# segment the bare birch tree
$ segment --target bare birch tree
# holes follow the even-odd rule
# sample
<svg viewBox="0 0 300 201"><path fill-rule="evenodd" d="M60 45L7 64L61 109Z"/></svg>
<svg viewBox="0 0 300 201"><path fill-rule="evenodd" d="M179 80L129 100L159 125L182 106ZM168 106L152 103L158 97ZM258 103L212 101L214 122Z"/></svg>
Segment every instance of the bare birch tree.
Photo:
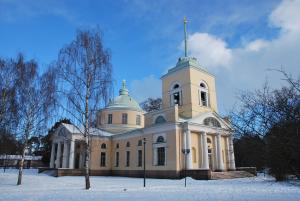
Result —
<svg viewBox="0 0 300 201"><path fill-rule="evenodd" d="M50 116L50 114L55 105L56 95L55 97L56 87L55 70L52 68L50 68L44 73L40 76L38 73L38 67L37 63L33 60L25 61L21 53L13 64L14 72L17 79L16 84L16 92L18 120L18 125L16 131L19 138L22 143L22 156L21 160L19 164L19 173L18 178L17 185L21 185L22 181L22 177L24 161L29 138L38 134L43 133L47 126L47 121Z"/></svg>
<svg viewBox="0 0 300 201"><path fill-rule="evenodd" d="M0 133L7 133L5 132L11 133L12 131L11 129L16 126L17 121L16 98L16 77L14 71L13 65L13 61L8 59L4 59L0 58Z"/></svg>
<svg viewBox="0 0 300 201"><path fill-rule="evenodd" d="M86 30L88 31L79 30L75 39L69 44L62 48L59 54L57 64L59 70L60 80L63 81L59 84L61 87L59 92L65 99L65 104L61 104L64 110L68 112L73 118L76 125L83 134L85 141L85 160L84 164L85 170L85 188L90 189L89 169L90 155L90 131L91 119L96 116L96 111L100 105L106 103L110 94L112 83L112 68L110 62L110 55L108 50L104 48L101 35L98 30Z"/></svg>

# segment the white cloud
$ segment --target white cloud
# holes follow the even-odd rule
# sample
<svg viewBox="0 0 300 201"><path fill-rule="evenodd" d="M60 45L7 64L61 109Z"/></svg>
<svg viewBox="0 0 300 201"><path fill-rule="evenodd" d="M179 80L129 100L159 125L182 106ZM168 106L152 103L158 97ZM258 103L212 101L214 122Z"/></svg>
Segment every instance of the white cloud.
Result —
<svg viewBox="0 0 300 201"><path fill-rule="evenodd" d="M300 11L299 13L300 5L300 1L298 0L284 0L272 13L270 16L270 23L276 26L281 28L285 31L289 31L293 32L295 31L299 32L300 30Z"/></svg>
<svg viewBox="0 0 300 201"><path fill-rule="evenodd" d="M216 36L205 33L193 33L189 39L189 47L191 55L197 57L200 64L204 65L210 71L216 75L219 109L223 113L232 108L236 99L236 92L239 90L252 90L255 88L260 88L267 78L272 87L278 87L283 84L281 76L278 72L267 70L271 68L279 68L283 67L283 69L295 76L299 76L300 72L300 59L299 55L300 47L300 1L288 0L290 1L282 1L269 16L269 23L281 29L280 35L276 39L269 40L258 38L250 42L239 48L228 48L226 42Z"/></svg>
<svg viewBox="0 0 300 201"><path fill-rule="evenodd" d="M142 78L138 80L133 80L130 84L130 92L131 96L139 102L141 102L145 100L150 97L152 98L156 98L161 97L161 88L162 88L160 79L156 78L152 75L149 75L149 76Z"/></svg>
<svg viewBox="0 0 300 201"><path fill-rule="evenodd" d="M229 66L230 63L232 58L232 51L226 47L228 45L224 41L212 35L210 35L206 33L196 33L191 35L190 35L188 39L188 48L192 55L198 58L204 66L216 67L220 67Z"/></svg>
<svg viewBox="0 0 300 201"><path fill-rule="evenodd" d="M260 39L256 39L258 40L255 40L251 42L246 45L245 49L251 51L257 51L255 52L259 51L264 48L268 46L268 41Z"/></svg>

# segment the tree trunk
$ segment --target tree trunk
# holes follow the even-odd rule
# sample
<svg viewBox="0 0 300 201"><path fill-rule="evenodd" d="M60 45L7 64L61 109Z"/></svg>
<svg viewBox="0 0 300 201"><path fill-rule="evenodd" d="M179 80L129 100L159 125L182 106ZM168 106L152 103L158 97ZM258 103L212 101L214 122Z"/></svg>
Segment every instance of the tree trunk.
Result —
<svg viewBox="0 0 300 201"><path fill-rule="evenodd" d="M85 153L85 178L86 188L87 190L90 189L90 185L89 170L90 152L89 135L89 114L88 108L89 104L88 97L89 87L87 90L87 95L85 99L85 133L85 150L86 148Z"/></svg>
<svg viewBox="0 0 300 201"><path fill-rule="evenodd" d="M22 152L22 156L19 166L19 171L17 185L21 185L22 181L23 168L24 164L25 157L25 153L27 145L27 140L25 140L24 146Z"/></svg>
<svg viewBox="0 0 300 201"><path fill-rule="evenodd" d="M87 190L90 189L90 185L89 170L89 165L90 153L89 149L90 149L89 145L89 141L88 136L84 137L86 138L85 141L86 139L85 144L86 142L85 159L85 178L86 188Z"/></svg>

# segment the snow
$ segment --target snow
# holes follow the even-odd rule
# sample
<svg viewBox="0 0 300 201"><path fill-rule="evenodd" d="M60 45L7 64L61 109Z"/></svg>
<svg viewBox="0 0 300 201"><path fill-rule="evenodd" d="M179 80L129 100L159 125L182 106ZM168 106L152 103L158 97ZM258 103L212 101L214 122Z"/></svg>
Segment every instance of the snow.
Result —
<svg viewBox="0 0 300 201"><path fill-rule="evenodd" d="M93 176L91 179L92 188L89 190L84 190L84 177L80 176L58 177L53 177L46 174L38 174L36 169L24 170L23 183L20 187L16 185L17 177L17 170L8 169L5 173L0 169L0 201L8 201L12 200L25 201L37 200L42 201L58 201L62 200L81 201L105 201L121 201L125 200L132 201L153 200L166 201L170 200L183 201L195 201L199 200L204 201L208 200L213 201L239 201L248 201L252 200L265 201L281 201L285 200L292 201L300 201L300 187L299 183L293 184L286 182L275 182L273 178L260 175L257 177L226 180L208 180L210 181L187 179L187 187L184 189L184 180L154 179L147 179L146 188L142 187L143 183L143 179L139 178L113 177Z"/></svg>

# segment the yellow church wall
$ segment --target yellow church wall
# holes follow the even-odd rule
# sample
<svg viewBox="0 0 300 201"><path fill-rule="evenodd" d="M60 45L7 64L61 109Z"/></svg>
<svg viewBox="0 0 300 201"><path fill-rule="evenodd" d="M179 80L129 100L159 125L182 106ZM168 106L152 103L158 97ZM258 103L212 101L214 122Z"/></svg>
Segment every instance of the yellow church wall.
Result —
<svg viewBox="0 0 300 201"><path fill-rule="evenodd" d="M112 124L122 124L122 115L123 113L127 113L128 115L128 125L143 127L144 125L144 117L143 113L139 111L129 110L102 110L100 113L100 121L101 121L100 125L104 125L108 123L108 114L113 114ZM141 125L136 125L136 117L137 115L141 115Z"/></svg>
<svg viewBox="0 0 300 201"><path fill-rule="evenodd" d="M134 129L139 128L143 128L144 126L144 113L140 111L130 110L110 110L106 109L108 110L101 110L98 114L98 122L97 127L108 131L113 133L117 133ZM122 124L122 114L125 113L128 115L127 118L127 124ZM137 126L136 121L137 115L140 115L141 119L141 124ZM112 120L112 124L108 124L108 114L112 114L113 116Z"/></svg>
<svg viewBox="0 0 300 201"><path fill-rule="evenodd" d="M188 83L190 78L190 74L186 67L183 69L179 70L168 75L164 77L162 77L162 92L163 104L163 108L171 107L170 106L170 90L173 84L178 83L179 83L182 89L182 96L185 97L189 97L190 95L190 90L189 92L188 87L187 83ZM183 105L185 105L189 103L188 100L189 99L183 98Z"/></svg>
<svg viewBox="0 0 300 201"><path fill-rule="evenodd" d="M94 170L107 170L111 169L111 156L110 158L111 150L111 141L107 139L103 139L94 137L92 137L90 143L91 149L91 153L90 168ZM100 160L101 152L105 152L106 154L106 162L105 167L101 167L100 164ZM101 146L104 142L106 145L106 149L101 149Z"/></svg>
<svg viewBox="0 0 300 201"><path fill-rule="evenodd" d="M200 160L201 158L199 153L201 153L199 144L200 138L200 134L198 133L191 133L191 152L190 152L192 159L192 166L194 169L198 169L200 164Z"/></svg>
<svg viewBox="0 0 300 201"><path fill-rule="evenodd" d="M145 122L145 127L148 127L154 124L155 123L155 119L159 116L163 116L166 120L168 122L177 122L178 120L178 105L174 106L162 109L162 110L150 112L145 114L144 120Z"/></svg>
<svg viewBox="0 0 300 201"><path fill-rule="evenodd" d="M191 85L192 101L191 99L192 104L193 116L197 115L199 112L203 112L213 110L217 112L217 100L216 93L215 80L214 76L211 75L205 72L194 69L195 68L190 68L190 81ZM208 88L208 94L209 106L211 107L200 106L199 101L199 95L198 93L200 82L203 81L207 84Z"/></svg>
<svg viewBox="0 0 300 201"><path fill-rule="evenodd" d="M145 134L142 136L129 136L123 139L119 139L117 138L112 140L111 151L110 155L111 161L111 166L113 170L142 170L143 168L138 166L138 150L143 150L143 146L138 146L138 141L146 137L146 168L149 170L176 170L178 165L176 159L178 152L178 147L172 145L176 145L177 141L176 142L177 137L175 129L167 132L162 132L166 137L166 163L164 166L160 166L154 165L153 156L153 135L159 135L159 133ZM130 166L126 166L126 151L130 151ZM119 152L119 165L120 166L116 167L116 152ZM127 142L130 142L130 147L126 147ZM119 147L117 150L116 145L119 142ZM100 160L99 163L100 165Z"/></svg>
<svg viewBox="0 0 300 201"><path fill-rule="evenodd" d="M175 83L179 83L181 87L182 95L182 105L179 106L179 116L189 118L193 117L197 115L201 112L205 112L213 110L217 112L217 101L215 83L215 78L210 74L204 71L198 69L192 68L184 68L166 75L162 77L162 88L163 108L170 107L170 92L171 88ZM208 93L209 107L199 105L199 91L200 81L204 81L208 86Z"/></svg>

